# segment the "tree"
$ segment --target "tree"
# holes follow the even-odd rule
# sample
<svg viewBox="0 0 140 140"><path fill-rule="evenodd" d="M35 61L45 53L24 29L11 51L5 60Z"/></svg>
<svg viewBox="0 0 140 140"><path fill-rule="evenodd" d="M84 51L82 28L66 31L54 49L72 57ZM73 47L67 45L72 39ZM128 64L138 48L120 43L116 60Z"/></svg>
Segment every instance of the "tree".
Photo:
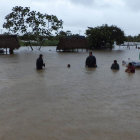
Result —
<svg viewBox="0 0 140 140"><path fill-rule="evenodd" d="M58 39L64 37L79 37L81 35L77 34L74 34L69 30L65 31L61 31L57 34L56 38Z"/></svg>
<svg viewBox="0 0 140 140"><path fill-rule="evenodd" d="M94 48L98 49L101 48L112 48L115 41L117 45L119 45L123 43L125 39L124 33L121 29L117 27L112 25L113 26L104 25L103 26L92 28L93 27L88 27L88 29L86 31L87 38L89 43L90 48Z"/></svg>
<svg viewBox="0 0 140 140"><path fill-rule="evenodd" d="M9 32L13 33L20 34L28 36L28 38L30 38L31 34L33 36L35 36L35 40L41 44L42 40L43 42L44 37L47 38L53 34L54 33L56 34L60 28L62 28L63 21L58 19L57 17L53 15L43 14L39 12L33 11L31 11L29 7L24 7L26 8L19 6L15 6L14 8L13 6L12 12L5 17L6 22L3 25L4 28L8 29ZM30 41L29 39L29 43L30 44L31 44ZM33 48L32 49L33 51Z"/></svg>
<svg viewBox="0 0 140 140"><path fill-rule="evenodd" d="M60 31L57 36L60 37L65 37L73 35L71 34L73 33L69 30L65 31L67 32L63 31Z"/></svg>

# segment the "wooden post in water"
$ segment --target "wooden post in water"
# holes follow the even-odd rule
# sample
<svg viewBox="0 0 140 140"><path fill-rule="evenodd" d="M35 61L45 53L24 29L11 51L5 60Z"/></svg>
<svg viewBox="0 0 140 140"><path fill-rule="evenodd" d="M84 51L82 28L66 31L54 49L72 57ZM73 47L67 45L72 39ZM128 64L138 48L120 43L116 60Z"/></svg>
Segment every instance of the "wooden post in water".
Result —
<svg viewBox="0 0 140 140"><path fill-rule="evenodd" d="M7 53L7 46L6 48L6 55Z"/></svg>

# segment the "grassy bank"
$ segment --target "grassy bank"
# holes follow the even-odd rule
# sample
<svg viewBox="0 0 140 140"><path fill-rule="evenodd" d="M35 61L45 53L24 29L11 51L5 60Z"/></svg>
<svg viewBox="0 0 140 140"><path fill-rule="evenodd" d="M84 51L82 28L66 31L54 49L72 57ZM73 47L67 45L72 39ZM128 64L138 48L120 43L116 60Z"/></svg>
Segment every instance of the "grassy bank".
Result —
<svg viewBox="0 0 140 140"><path fill-rule="evenodd" d="M42 44L41 46L57 46L59 42L59 40L45 40ZM19 40L20 46L29 46L29 42L25 42L21 40ZM39 46L41 45L37 42L31 42L31 46Z"/></svg>

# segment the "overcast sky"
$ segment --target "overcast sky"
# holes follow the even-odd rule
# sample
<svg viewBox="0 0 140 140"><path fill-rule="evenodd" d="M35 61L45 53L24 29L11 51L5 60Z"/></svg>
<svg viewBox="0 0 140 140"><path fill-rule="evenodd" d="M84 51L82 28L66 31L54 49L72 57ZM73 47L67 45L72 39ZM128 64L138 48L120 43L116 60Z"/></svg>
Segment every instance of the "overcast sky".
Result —
<svg viewBox="0 0 140 140"><path fill-rule="evenodd" d="M126 35L135 35L140 34L140 0L0 0L0 33L5 31L1 28L4 22L4 18L7 14L11 12L12 8L12 7L16 6L29 7L33 10L39 11L43 13L51 14L55 15L60 19L64 20L63 28L64 26L63 30L71 30L73 34L74 33L77 33L84 34L87 27L93 27L100 26L104 24L113 25L115 25L119 27L124 31Z"/></svg>

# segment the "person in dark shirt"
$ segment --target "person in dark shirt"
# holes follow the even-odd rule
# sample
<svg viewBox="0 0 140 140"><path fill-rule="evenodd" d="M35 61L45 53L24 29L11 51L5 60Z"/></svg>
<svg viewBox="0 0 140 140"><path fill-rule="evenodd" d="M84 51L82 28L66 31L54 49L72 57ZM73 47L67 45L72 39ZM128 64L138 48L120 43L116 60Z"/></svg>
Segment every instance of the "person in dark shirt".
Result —
<svg viewBox="0 0 140 140"><path fill-rule="evenodd" d="M97 57L93 56L92 52L89 52L89 56L87 58L85 63L86 67L93 68L97 67L96 62L96 58Z"/></svg>
<svg viewBox="0 0 140 140"><path fill-rule="evenodd" d="M45 68L45 63L43 61L43 56L44 55L40 54L38 59L36 61L36 69L39 70L43 69L43 65Z"/></svg>
<svg viewBox="0 0 140 140"><path fill-rule="evenodd" d="M114 62L111 67L112 70L119 70L119 63L118 65L117 60L114 60Z"/></svg>

